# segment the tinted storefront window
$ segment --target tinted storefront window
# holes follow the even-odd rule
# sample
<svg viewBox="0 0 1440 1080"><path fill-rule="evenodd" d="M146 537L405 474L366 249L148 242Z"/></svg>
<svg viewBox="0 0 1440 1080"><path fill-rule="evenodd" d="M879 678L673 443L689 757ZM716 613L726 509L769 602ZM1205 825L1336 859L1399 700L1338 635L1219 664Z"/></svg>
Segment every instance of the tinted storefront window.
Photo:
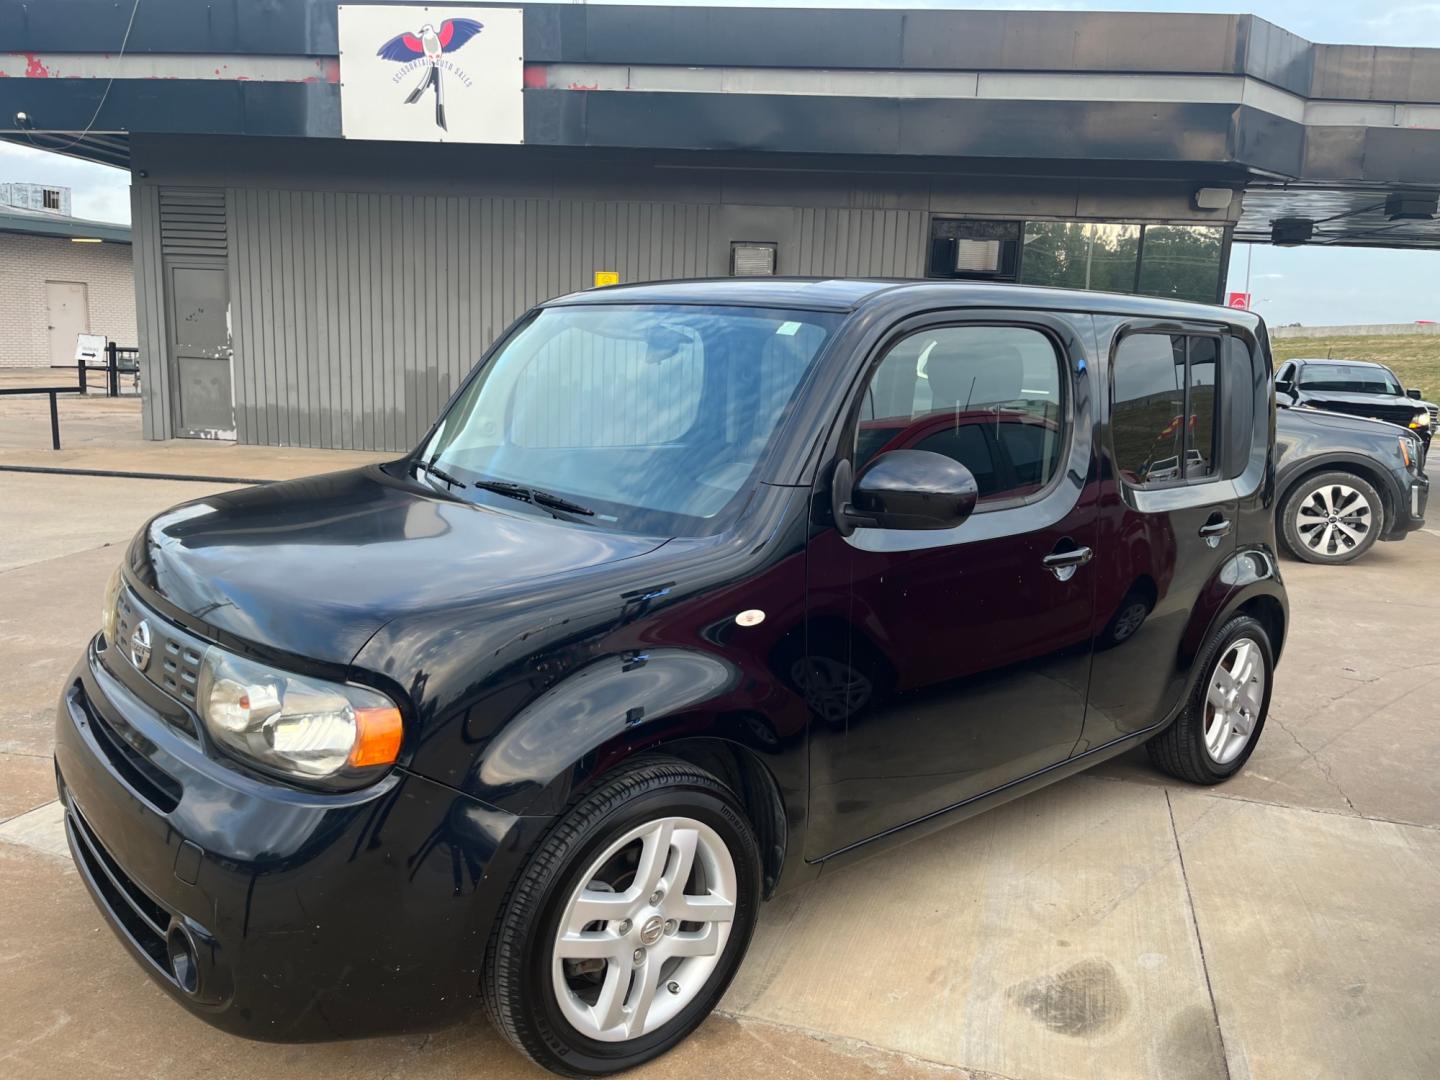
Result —
<svg viewBox="0 0 1440 1080"><path fill-rule="evenodd" d="M1225 227L1204 225L1145 225L1111 222L994 220L934 217L931 221L931 240L927 276L1010 281L1031 285L1131 293L1218 304L1226 236Z"/></svg>
<svg viewBox="0 0 1440 1080"><path fill-rule="evenodd" d="M1214 304L1218 299L1219 280L1224 242L1224 229L1212 226L1151 225L1145 228L1138 289L1142 294Z"/></svg>
<svg viewBox="0 0 1440 1080"><path fill-rule="evenodd" d="M1140 243L1140 227L1135 225L1071 222L1048 222L1032 221L1026 223L1023 253L1019 278L1020 283L1081 289L1128 292L1133 291Z"/></svg>

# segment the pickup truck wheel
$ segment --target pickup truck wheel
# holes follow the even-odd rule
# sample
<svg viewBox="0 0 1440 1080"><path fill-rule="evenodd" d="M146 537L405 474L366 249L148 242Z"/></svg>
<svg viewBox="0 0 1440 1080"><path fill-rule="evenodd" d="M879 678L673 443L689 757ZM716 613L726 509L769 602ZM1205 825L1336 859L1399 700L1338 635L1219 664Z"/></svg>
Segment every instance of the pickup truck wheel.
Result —
<svg viewBox="0 0 1440 1080"><path fill-rule="evenodd" d="M1224 624L1197 662L1205 676L1196 683L1184 710L1174 723L1146 744L1153 763L1168 774L1194 783L1210 785L1219 783L1240 771L1253 751L1267 717L1273 679L1273 653L1270 640L1262 624L1250 616L1239 616Z"/></svg>
<svg viewBox="0 0 1440 1080"><path fill-rule="evenodd" d="M1281 509L1281 532L1286 548L1300 560L1322 564L1343 564L1359 558L1376 542L1384 524L1383 502L1374 487L1356 474L1345 472L1328 472L1305 480L1290 493Z"/></svg>
<svg viewBox="0 0 1440 1080"><path fill-rule="evenodd" d="M482 987L490 1018L506 1038L538 1065L567 1076L602 1076L633 1068L667 1051L697 1027L724 993L748 948L760 895L760 855L753 831L733 793L713 775L677 759L653 757L625 766L582 798L549 833L515 883L490 938Z"/></svg>

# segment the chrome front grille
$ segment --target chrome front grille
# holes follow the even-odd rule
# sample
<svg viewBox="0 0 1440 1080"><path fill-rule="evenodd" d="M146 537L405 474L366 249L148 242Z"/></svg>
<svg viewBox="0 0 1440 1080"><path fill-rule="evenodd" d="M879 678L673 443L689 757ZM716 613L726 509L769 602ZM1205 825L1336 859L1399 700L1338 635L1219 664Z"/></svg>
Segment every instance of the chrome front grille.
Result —
<svg viewBox="0 0 1440 1080"><path fill-rule="evenodd" d="M113 644L117 651L150 682L178 702L190 709L196 708L200 666L205 643L139 604L127 589L121 589L117 604L115 625L117 639ZM135 629L143 619L150 631L150 659L142 670L132 660L132 639ZM193 736L196 732L188 719L177 725Z"/></svg>

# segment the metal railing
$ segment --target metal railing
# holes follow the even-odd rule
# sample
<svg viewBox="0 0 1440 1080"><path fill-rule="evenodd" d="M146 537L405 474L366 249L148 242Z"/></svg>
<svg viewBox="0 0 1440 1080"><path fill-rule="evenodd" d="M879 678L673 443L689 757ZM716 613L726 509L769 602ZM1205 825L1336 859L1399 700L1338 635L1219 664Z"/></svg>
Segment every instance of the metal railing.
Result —
<svg viewBox="0 0 1440 1080"><path fill-rule="evenodd" d="M101 364L89 364L83 356L77 362L79 393L89 393L87 372L102 372L105 376L103 387L107 397L120 397L120 375L133 375L135 392L140 393L139 347L119 346L113 342L108 342L105 349L105 362Z"/></svg>
<svg viewBox="0 0 1440 1080"><path fill-rule="evenodd" d="M36 394L48 394L53 450L61 450L57 395L64 393L83 393L83 387L62 386L60 387L30 387L0 388L0 396L14 396Z"/></svg>

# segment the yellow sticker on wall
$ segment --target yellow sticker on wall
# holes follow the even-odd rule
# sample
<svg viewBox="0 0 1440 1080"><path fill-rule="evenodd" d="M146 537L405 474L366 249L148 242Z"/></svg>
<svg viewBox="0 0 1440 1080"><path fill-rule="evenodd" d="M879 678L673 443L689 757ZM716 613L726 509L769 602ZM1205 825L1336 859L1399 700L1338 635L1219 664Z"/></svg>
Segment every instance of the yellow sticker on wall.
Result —
<svg viewBox="0 0 1440 1080"><path fill-rule="evenodd" d="M620 274L616 271L598 270L594 272L593 278L595 287L603 287L617 285L620 283Z"/></svg>

